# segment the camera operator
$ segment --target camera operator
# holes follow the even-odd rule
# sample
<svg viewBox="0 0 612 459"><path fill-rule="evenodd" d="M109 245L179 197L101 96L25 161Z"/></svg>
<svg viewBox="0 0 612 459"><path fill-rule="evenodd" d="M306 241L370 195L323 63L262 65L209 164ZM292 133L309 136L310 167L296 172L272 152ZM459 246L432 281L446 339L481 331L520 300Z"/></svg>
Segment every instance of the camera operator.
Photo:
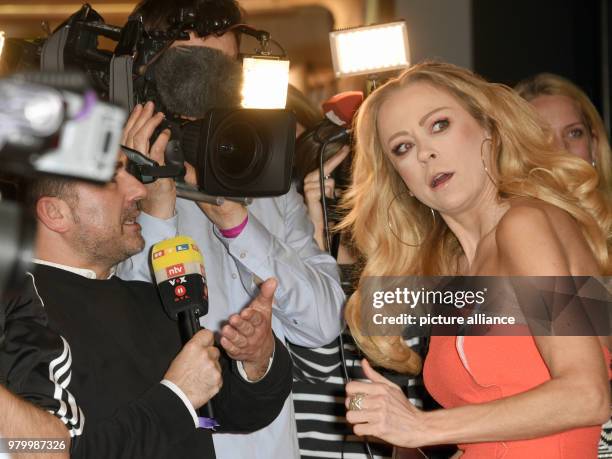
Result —
<svg viewBox="0 0 612 459"><path fill-rule="evenodd" d="M274 302L273 327L278 337L303 346L314 347L326 344L339 335L341 328L340 313L344 297L335 260L320 249L313 238L313 227L301 196L292 187L286 195L273 198L256 198L249 207L227 201L220 207L178 198L175 215L162 205L142 204L148 213L141 214L138 221L142 225L147 247L178 232L188 234L194 238L205 256L209 290L210 312L202 321L204 327L221 332L221 344L228 338L227 331L221 325L229 313L237 313L236 305L246 305L255 294L260 280L273 276L279 280ZM232 64L236 60L238 49L237 38L230 28L203 36L189 31L189 40L175 41L159 58L156 71L156 82L162 101L175 113L191 118L201 118L209 108L217 106L238 106L239 88L228 90L236 79L233 75ZM217 456L222 459L249 457L266 459L299 457L292 401L288 400L278 418L268 427L249 435L217 434L213 436ZM214 1L192 0L177 2L151 0L142 2L135 11L143 15L146 30L168 28L181 7L192 6L203 21L210 9L222 7L229 11L232 25L243 22L237 3L227 0ZM148 104L134 111L126 142L137 149L153 131L155 125L161 122L162 115L153 115L153 107ZM145 249L120 267L118 273L123 278L151 280ZM227 94L226 100L218 94Z"/></svg>

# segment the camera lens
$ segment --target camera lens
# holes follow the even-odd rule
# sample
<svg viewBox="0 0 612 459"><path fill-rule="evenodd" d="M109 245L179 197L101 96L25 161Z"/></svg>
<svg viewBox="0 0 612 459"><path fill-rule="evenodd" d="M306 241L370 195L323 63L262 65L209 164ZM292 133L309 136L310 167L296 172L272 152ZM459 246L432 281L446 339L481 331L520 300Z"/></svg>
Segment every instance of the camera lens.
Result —
<svg viewBox="0 0 612 459"><path fill-rule="evenodd" d="M252 123L229 119L219 127L212 145L211 167L216 177L224 186L234 189L247 186L258 177L266 162L267 157L263 153L262 141Z"/></svg>
<svg viewBox="0 0 612 459"><path fill-rule="evenodd" d="M217 157L219 167L225 175L232 178L239 179L248 176L256 164L261 150L257 135L252 126L242 123L236 123L222 130L217 145Z"/></svg>

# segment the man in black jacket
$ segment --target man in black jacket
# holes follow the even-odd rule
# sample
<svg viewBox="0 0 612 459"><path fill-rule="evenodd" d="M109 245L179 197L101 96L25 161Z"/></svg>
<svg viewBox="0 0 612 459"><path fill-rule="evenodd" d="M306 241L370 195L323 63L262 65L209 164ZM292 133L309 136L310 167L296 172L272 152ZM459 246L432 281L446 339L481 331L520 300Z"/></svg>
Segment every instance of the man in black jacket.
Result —
<svg viewBox="0 0 612 459"><path fill-rule="evenodd" d="M121 280L113 275L113 266L142 249L143 241L136 219L139 201L146 197L146 188L125 170L126 159L122 154L113 182L102 186L60 179L41 179L33 190L38 223L36 246L37 266L30 276L29 288L8 305L5 347L0 354L0 367L11 390L54 414L66 425L72 438L71 457L118 458L214 458L211 430L197 428L201 420L194 411L211 400L220 431L239 432L253 431L269 424L279 413L291 387L291 363L287 352L271 331L271 310L276 281L270 279L262 285L259 296L240 314L229 318L230 333L225 335L222 351L215 347L212 332L201 330L182 349L177 325L165 315L155 288L150 283ZM252 348L249 360L237 362L228 357L240 349ZM20 318L40 314L48 326Z"/></svg>

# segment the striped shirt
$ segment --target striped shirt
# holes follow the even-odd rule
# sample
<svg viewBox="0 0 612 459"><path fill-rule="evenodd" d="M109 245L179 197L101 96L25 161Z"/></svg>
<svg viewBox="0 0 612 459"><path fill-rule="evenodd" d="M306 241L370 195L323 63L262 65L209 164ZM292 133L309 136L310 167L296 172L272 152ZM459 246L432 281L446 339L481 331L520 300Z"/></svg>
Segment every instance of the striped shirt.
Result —
<svg viewBox="0 0 612 459"><path fill-rule="evenodd" d="M598 459L612 459L612 419L602 426L602 430L598 450Z"/></svg>
<svg viewBox="0 0 612 459"><path fill-rule="evenodd" d="M323 347L311 349L288 344L294 363L293 395L300 453L302 459L321 458L368 459L365 443L363 439L354 435L351 426L346 422L345 393L346 382L341 364L339 339ZM360 361L363 357L349 333L343 333L344 357L349 378L353 380L365 380ZM384 370L382 374L404 389L405 393L412 403L421 408L423 384L420 377L414 378ZM374 458L391 458L392 447L380 440L372 439L370 445ZM417 337L406 342L416 351L421 353L422 342Z"/></svg>

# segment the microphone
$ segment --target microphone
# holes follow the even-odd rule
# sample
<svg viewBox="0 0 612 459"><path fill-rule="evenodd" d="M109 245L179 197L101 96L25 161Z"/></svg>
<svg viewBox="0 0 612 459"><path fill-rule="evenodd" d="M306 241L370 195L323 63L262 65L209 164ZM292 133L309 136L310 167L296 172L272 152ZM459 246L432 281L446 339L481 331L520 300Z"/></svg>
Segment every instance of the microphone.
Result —
<svg viewBox="0 0 612 459"><path fill-rule="evenodd" d="M192 238L180 235L173 238L164 240L154 245L151 254L151 261L155 279L164 310L172 320L178 321L179 331L183 345L188 342L201 328L199 318L208 314L208 293L203 255ZM204 406L198 410L199 416L213 420L215 425L213 410L210 401ZM201 420L202 427L211 427L209 420Z"/></svg>
<svg viewBox="0 0 612 459"><path fill-rule="evenodd" d="M341 140L348 139L350 134L350 129L355 115L364 98L363 92L359 91L344 91L333 96L322 104L323 111L327 119L338 126L345 126L345 129L328 140L328 142L335 142Z"/></svg>
<svg viewBox="0 0 612 459"><path fill-rule="evenodd" d="M321 202L323 209L323 216L325 240L328 251L337 258L337 243L335 248L333 247L329 229L327 204L325 193L325 180L324 161L325 149L329 143L341 142L347 145L351 144L351 129L354 117L359 107L364 99L364 94L360 91L347 91L336 94L321 104L327 121L344 128L342 130L320 141L321 145L319 152L319 164L320 180Z"/></svg>

